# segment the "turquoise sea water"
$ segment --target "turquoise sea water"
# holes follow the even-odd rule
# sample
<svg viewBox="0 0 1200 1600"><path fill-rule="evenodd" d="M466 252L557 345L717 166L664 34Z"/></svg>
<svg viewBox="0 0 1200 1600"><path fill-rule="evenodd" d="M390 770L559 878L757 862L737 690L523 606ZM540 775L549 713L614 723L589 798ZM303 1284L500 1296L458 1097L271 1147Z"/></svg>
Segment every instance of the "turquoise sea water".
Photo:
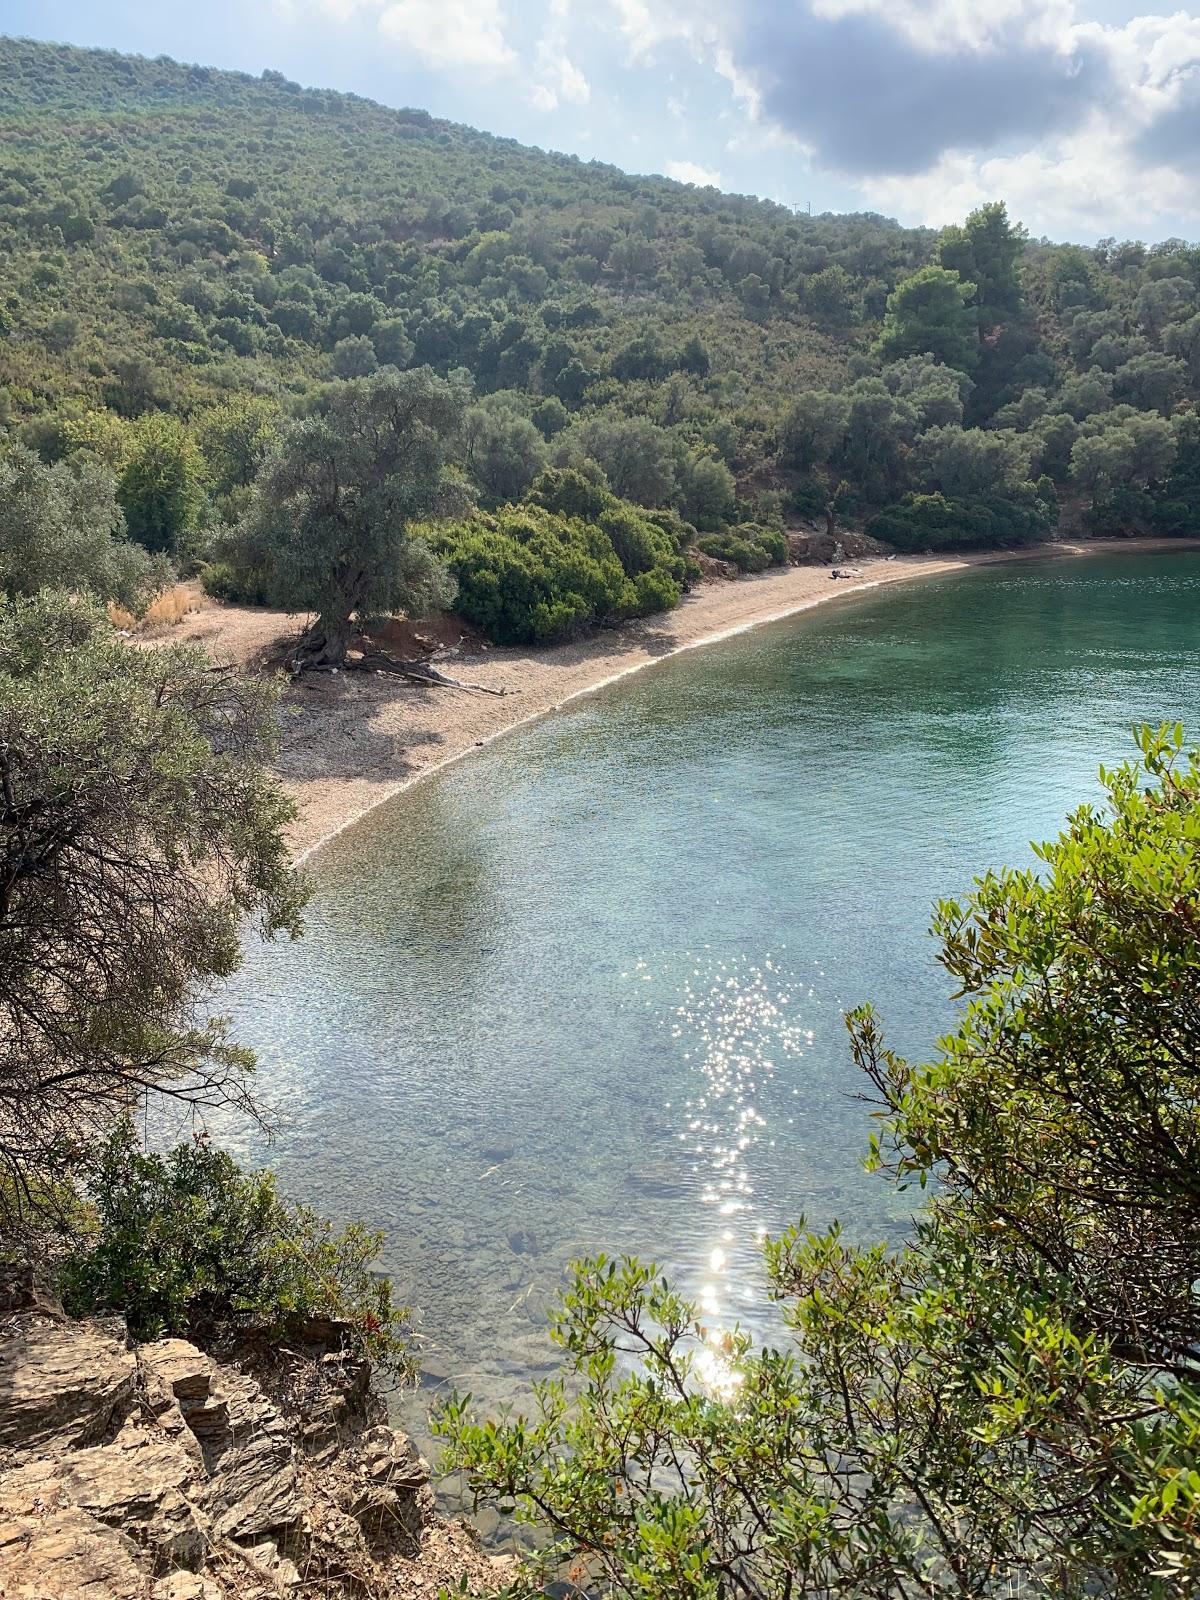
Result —
<svg viewBox="0 0 1200 1600"><path fill-rule="evenodd" d="M712 1324L759 1317L757 1239L805 1213L866 1238L903 1232L908 1201L860 1169L869 1123L840 1022L843 1008L872 999L898 1048L923 1051L953 1015L927 929L933 898L960 892L986 866L1030 860L1026 841L1055 832L1067 809L1097 793L1096 766L1127 754L1130 723L1180 718L1200 738L1200 555L1183 552L992 567L859 597L663 663L498 742L380 810L317 856L307 936L294 946L256 947L220 1006L260 1056L260 1088L284 1118L274 1147L241 1152L274 1163L286 1187L339 1217L357 1215L388 1231L387 1266L418 1315L429 1382L450 1379L489 1402L503 1401L554 1360L541 1323L570 1258L605 1248L654 1256L703 1301Z"/></svg>

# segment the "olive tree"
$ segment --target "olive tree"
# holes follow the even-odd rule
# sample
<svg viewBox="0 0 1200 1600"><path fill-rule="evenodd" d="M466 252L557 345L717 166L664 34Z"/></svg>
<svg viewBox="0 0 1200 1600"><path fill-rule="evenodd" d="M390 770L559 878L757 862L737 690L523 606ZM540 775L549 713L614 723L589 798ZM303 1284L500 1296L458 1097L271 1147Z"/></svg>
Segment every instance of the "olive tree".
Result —
<svg viewBox="0 0 1200 1600"><path fill-rule="evenodd" d="M1157 410L1167 416L1188 382L1188 370L1184 362L1172 356L1156 352L1147 352L1136 356L1118 368L1114 374L1114 393L1117 398L1145 411Z"/></svg>
<svg viewBox="0 0 1200 1600"><path fill-rule="evenodd" d="M880 501L890 498L903 480L905 451L917 428L917 410L911 400L892 395L882 379L867 377L859 380L846 391L847 417L845 434L834 454L833 464L864 491L870 499Z"/></svg>
<svg viewBox="0 0 1200 1600"><path fill-rule="evenodd" d="M930 356L922 354L892 363L883 370L882 377L892 393L910 401L918 412L918 427L923 430L932 427L962 424L965 404L974 388L974 382L964 373L936 362Z"/></svg>
<svg viewBox="0 0 1200 1600"><path fill-rule="evenodd" d="M0 592L10 596L29 596L44 588L57 587L88 591L98 599L115 602L139 614L171 573L164 557L154 557L128 538L112 475L96 462L83 459L48 466L27 447L16 445L0 458Z"/></svg>
<svg viewBox="0 0 1200 1600"><path fill-rule="evenodd" d="M1071 451L1070 473L1073 480L1094 495L1102 495L1121 485L1134 484L1145 486L1161 479L1168 473L1175 458L1176 443L1171 424L1157 414L1138 412L1127 406L1120 407L1086 420Z"/></svg>
<svg viewBox="0 0 1200 1600"><path fill-rule="evenodd" d="M909 465L915 484L924 491L939 489L950 497L975 496L1008 492L1028 477L1028 454L1019 435L1010 430L964 428L948 425L929 429L915 440L909 456Z"/></svg>
<svg viewBox="0 0 1200 1600"><path fill-rule="evenodd" d="M1164 330L1162 342L1167 353L1181 359L1187 364L1190 381L1196 383L1200 378L1200 314L1196 314L1181 322L1172 324Z"/></svg>
<svg viewBox="0 0 1200 1600"><path fill-rule="evenodd" d="M229 1046L221 1024L203 1017L196 988L238 966L243 922L253 917L266 935L297 931L302 889L290 865L283 832L294 811L265 766L276 743L275 690L264 680L216 671L196 648L135 649L118 638L97 611L81 601L50 593L0 604L0 1174L0 1196L17 1209L72 1170L110 1125L147 1091L169 1092L194 1105L249 1105L246 1054Z"/></svg>
<svg viewBox="0 0 1200 1600"><path fill-rule="evenodd" d="M620 497L648 507L665 505L670 499L676 486L676 472L671 435L644 417L623 417L603 415L593 418L560 436L556 458L562 465L573 465L576 451L598 463L603 470L614 493Z"/></svg>
<svg viewBox="0 0 1200 1600"><path fill-rule="evenodd" d="M844 441L849 423L849 403L844 394L826 390L803 390L798 393L781 419L778 432L781 461L801 471L808 471L827 462Z"/></svg>
<svg viewBox="0 0 1200 1600"><path fill-rule="evenodd" d="M1140 733L1140 759L1104 776L1108 806L1080 808L1061 837L1039 848L1037 869L987 874L967 899L937 908L941 960L963 1001L957 1025L926 1064L912 1064L889 1051L869 1008L850 1015L851 1044L881 1116L868 1165L928 1198L906 1249L852 1245L837 1230L792 1229L765 1247L770 1289L781 1305L780 1337L761 1349L736 1330L717 1336L648 1264L600 1258L579 1266L552 1325L566 1364L562 1376L538 1385L527 1414L479 1422L462 1396L445 1406L437 1426L474 1491L540 1527L544 1537L514 1593L533 1596L548 1575L628 1600L960 1600L1018 1594L1050 1600L1191 1600L1200 1579L1200 1176L1200 753L1184 754L1181 729Z"/></svg>
<svg viewBox="0 0 1200 1600"><path fill-rule="evenodd" d="M494 395L467 410L463 425L464 458L467 469L483 494L494 504L519 499L546 464L545 442L538 429L510 395Z"/></svg>
<svg viewBox="0 0 1200 1600"><path fill-rule="evenodd" d="M449 602L453 591L445 570L416 529L422 522L465 510L469 496L448 460L462 421L467 396L464 387L423 369L401 372L389 369L372 378L332 385L316 415L291 425L262 466L237 541L244 559L264 574L264 588L273 604L317 614L295 651L296 668L341 666L345 664L352 624L405 611L418 614Z"/></svg>

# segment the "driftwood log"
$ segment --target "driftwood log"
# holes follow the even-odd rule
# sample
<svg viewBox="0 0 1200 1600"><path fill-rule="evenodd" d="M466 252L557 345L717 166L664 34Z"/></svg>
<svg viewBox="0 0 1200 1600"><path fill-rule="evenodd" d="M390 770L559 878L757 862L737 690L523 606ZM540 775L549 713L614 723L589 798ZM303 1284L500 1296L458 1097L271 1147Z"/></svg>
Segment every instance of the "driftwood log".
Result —
<svg viewBox="0 0 1200 1600"><path fill-rule="evenodd" d="M361 671L394 675L413 682L499 696L506 695L507 689L477 684L449 676L424 658L403 660L380 651L364 650L360 655L348 655L337 665L296 656L288 660L287 669L294 679L311 672Z"/></svg>
<svg viewBox="0 0 1200 1600"><path fill-rule="evenodd" d="M469 691L502 696L508 692L502 687L492 687L468 682L448 676L425 659L401 660L382 652L365 651L356 658L348 658L345 664L347 670L373 671L397 675L413 681Z"/></svg>

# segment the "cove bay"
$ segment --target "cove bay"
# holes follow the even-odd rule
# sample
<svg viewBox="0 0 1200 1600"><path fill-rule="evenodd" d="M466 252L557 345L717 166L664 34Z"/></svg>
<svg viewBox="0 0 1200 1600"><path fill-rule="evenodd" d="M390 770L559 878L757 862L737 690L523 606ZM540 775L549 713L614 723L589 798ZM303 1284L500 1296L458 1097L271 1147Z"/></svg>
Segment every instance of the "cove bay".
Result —
<svg viewBox="0 0 1200 1600"><path fill-rule="evenodd" d="M416 1314L426 1384L453 1383L491 1404L507 1402L553 1361L543 1319L571 1258L601 1250L653 1257L699 1302L715 1327L763 1316L758 1241L805 1214L816 1225L839 1217L855 1239L903 1238L910 1199L861 1170L871 1123L841 1020L844 1009L872 1001L895 1048L919 1052L951 1021L950 986L926 934L934 899L965 894L986 865L1030 865L1029 841L1055 835L1069 809L1098 795L1097 767L1126 759L1133 722L1200 721L1200 553L1132 551L1071 561L1000 564L865 595L675 658L522 729L379 809L312 859L315 892L301 943L249 948L244 969L216 1002L259 1055L258 1090L282 1117L275 1144L242 1148L336 1218L357 1215L388 1233L384 1264Z"/></svg>

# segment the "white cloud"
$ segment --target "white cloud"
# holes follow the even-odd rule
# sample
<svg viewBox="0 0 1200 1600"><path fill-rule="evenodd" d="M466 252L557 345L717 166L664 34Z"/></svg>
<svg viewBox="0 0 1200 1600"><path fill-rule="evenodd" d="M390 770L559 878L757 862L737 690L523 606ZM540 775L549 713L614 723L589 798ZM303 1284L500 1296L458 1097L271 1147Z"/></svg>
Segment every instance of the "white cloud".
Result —
<svg viewBox="0 0 1200 1600"><path fill-rule="evenodd" d="M811 11L818 17L830 19L873 13L884 17L890 25L914 43L932 51L979 50L1016 38L1052 46L1061 43L1075 21L1073 0L988 0L984 5L977 0L812 0Z"/></svg>
<svg viewBox="0 0 1200 1600"><path fill-rule="evenodd" d="M1190 178L1169 169L1157 170L1151 183L1146 170L1107 118L1097 115L1078 135L1049 147L983 160L961 153L947 153L933 169L914 178L867 179L859 186L870 207L934 226L957 220L987 199L1005 198L1011 213L1035 234L1088 240L1111 234L1146 237L1161 233L1180 217L1200 222L1200 196Z"/></svg>
<svg viewBox="0 0 1200 1600"><path fill-rule="evenodd" d="M393 0L381 11L378 27L384 36L410 48L428 65L439 70L456 67L493 68L511 66L517 58L505 38L504 20L498 0Z"/></svg>
<svg viewBox="0 0 1200 1600"><path fill-rule="evenodd" d="M931 169L914 177L864 179L859 186L870 205L936 226L954 219L989 198L1004 197L1013 213L1036 234L1087 239L1111 234L1149 238L1182 223L1200 228L1200 193L1190 149L1177 145L1168 151L1169 160L1140 144L1159 117L1184 104L1200 72L1200 19L1182 12L1169 16L1138 16L1118 29L1095 23L1071 23L1071 37L1105 53L1112 76L1112 103L1095 108L1080 128L1025 150L985 157L949 150Z"/></svg>
<svg viewBox="0 0 1200 1600"><path fill-rule="evenodd" d="M765 142L792 149L807 164L858 172L853 183L870 206L909 219L941 224L998 195L1035 232L1086 238L1113 232L1141 235L1200 222L1200 174L1193 159L1200 116L1200 17L1190 12L1137 16L1119 26L1087 19L1086 0L789 0L613 0L609 21L637 63L647 64L657 52L682 48L727 84L742 125L726 142L733 155ZM915 71L943 57L981 63L980 84L1024 83L1026 95L1039 92L1028 72L1043 72L1044 122L996 107L986 130L967 104L956 116L945 115L923 150L917 142L905 171L893 146L896 87L881 64L888 31ZM879 34L846 34L844 44L871 37L880 53L881 104L862 106L862 127L872 130L856 142L834 116L827 126L820 96L775 58L774 47L786 39L811 40L813 26L859 17ZM846 59L843 103L852 117L856 92L866 94L861 63ZM695 162L673 162L665 170L688 181L710 181ZM829 58L841 76L835 49Z"/></svg>
<svg viewBox="0 0 1200 1600"><path fill-rule="evenodd" d="M699 187L710 187L718 188L722 185L720 172L687 160L672 160L665 164L664 171L667 176L683 183L693 184Z"/></svg>
<svg viewBox="0 0 1200 1600"><path fill-rule="evenodd" d="M437 69L511 67L518 58L506 39L503 0L273 0L274 5L292 21L304 12L340 26L360 22L373 26L382 37L411 50L424 65Z"/></svg>
<svg viewBox="0 0 1200 1600"><path fill-rule="evenodd" d="M686 32L686 26L678 15L673 15L670 6L664 3L652 7L643 0L614 0L613 6L619 27L629 46L631 55L635 58L646 56L662 43L679 37Z"/></svg>
<svg viewBox="0 0 1200 1600"><path fill-rule="evenodd" d="M537 79L527 98L536 109L548 112L557 108L561 101L584 106L590 99L590 85L585 75L570 58L567 52L567 29L569 17L569 0L550 0L545 30L537 44L535 54L535 69Z"/></svg>

